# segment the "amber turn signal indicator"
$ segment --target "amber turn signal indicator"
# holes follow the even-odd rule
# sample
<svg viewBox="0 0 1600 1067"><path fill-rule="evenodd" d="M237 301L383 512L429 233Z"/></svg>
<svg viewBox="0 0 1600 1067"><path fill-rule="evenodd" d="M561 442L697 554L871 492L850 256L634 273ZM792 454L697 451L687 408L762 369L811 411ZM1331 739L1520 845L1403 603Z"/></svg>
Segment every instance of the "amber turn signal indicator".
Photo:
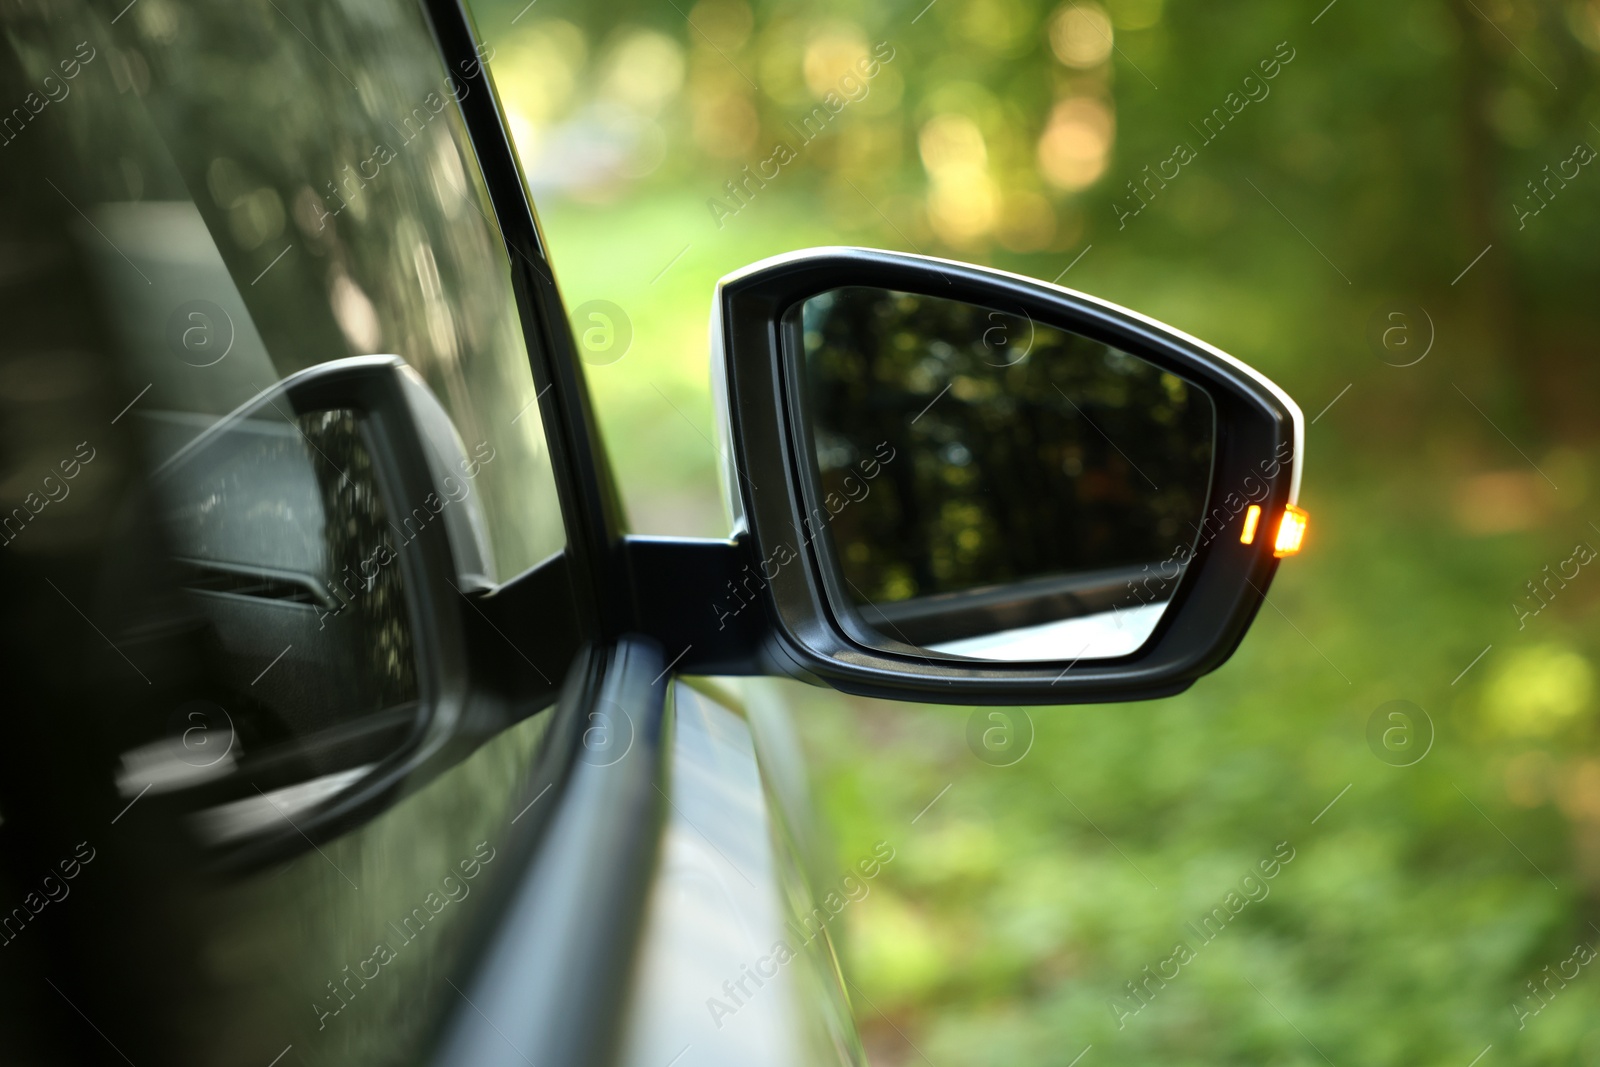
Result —
<svg viewBox="0 0 1600 1067"><path fill-rule="evenodd" d="M1274 546L1274 556L1281 558L1297 554L1301 549L1308 525L1309 515L1304 509L1294 505L1287 505L1279 524Z"/></svg>
<svg viewBox="0 0 1600 1067"><path fill-rule="evenodd" d="M1261 512L1261 506L1253 504L1247 508L1240 538L1240 543L1248 545L1253 543L1258 529Z"/></svg>

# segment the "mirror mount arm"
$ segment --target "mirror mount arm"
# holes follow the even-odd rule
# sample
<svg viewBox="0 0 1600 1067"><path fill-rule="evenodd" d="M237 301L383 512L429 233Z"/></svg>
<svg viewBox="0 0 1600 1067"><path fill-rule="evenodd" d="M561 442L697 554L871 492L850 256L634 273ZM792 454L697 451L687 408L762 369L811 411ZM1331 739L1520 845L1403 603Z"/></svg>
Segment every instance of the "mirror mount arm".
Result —
<svg viewBox="0 0 1600 1067"><path fill-rule="evenodd" d="M634 629L658 641L675 673L742 676L776 673L763 660L763 640L769 632L767 584L747 533L735 539L711 539L626 536L620 546L632 601L620 617L631 619Z"/></svg>
<svg viewBox="0 0 1600 1067"><path fill-rule="evenodd" d="M483 732L487 737L554 700L583 642L582 628L573 624L580 617L578 589L569 552L564 551L553 555L487 593L460 593L467 610L462 615L469 645L494 650L476 666L487 675L492 673L492 687L506 698L507 719L489 723Z"/></svg>

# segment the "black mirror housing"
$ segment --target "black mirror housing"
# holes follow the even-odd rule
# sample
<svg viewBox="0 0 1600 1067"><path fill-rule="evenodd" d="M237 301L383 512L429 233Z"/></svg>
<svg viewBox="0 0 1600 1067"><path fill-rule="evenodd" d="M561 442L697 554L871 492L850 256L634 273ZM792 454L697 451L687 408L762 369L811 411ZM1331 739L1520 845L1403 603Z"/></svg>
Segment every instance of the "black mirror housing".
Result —
<svg viewBox="0 0 1600 1067"><path fill-rule="evenodd" d="M1108 302L1018 275L924 256L854 248L822 248L769 258L723 279L717 287L712 319L713 386L718 395L724 442L724 479L737 537L746 538L768 620L760 656L770 668L862 695L943 703L1058 704L1146 699L1178 693L1227 660L1242 639L1267 593L1278 563L1272 532L1297 498L1303 458L1303 415L1290 397L1258 372L1195 338ZM818 509L816 468L805 387L804 345L798 308L821 293L861 286L1006 310L1039 324L1109 345L1205 390L1216 412L1210 484L1192 542L1179 540L1148 582L1166 583L1167 608L1147 640L1130 654L1092 660L1054 659L1007 662L934 654L915 647L865 640L832 557L832 538L818 536L830 513ZM938 629L939 598L929 598L919 621Z"/></svg>

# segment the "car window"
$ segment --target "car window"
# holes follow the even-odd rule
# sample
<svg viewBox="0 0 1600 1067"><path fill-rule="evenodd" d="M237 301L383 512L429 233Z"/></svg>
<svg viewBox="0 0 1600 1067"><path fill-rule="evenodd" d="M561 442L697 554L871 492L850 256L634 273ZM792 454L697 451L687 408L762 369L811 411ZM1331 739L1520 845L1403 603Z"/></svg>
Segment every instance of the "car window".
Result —
<svg viewBox="0 0 1600 1067"><path fill-rule="evenodd" d="M409 3L186 5L142 0L111 22L67 3L18 49L45 92L70 93L31 121L55 123L79 149L46 179L80 212L106 312L124 347L129 381L144 389L133 410L149 424L157 465L207 426L290 373L341 357L393 352L415 368L444 405L478 469L475 490L486 519L492 578L507 579L562 549L564 534L505 254L456 103L466 84L422 47L420 13ZM400 41L419 51L396 54Z"/></svg>
<svg viewBox="0 0 1600 1067"><path fill-rule="evenodd" d="M67 144L38 176L78 217L77 244L93 280L89 297L116 344L129 404L122 417L139 430L179 581L204 623L220 687L157 731L131 731L118 786L129 797L212 779L275 746L297 743L301 756L262 797L229 797L201 820L206 836L223 843L314 805L361 776L413 735L424 653L411 633L419 601L396 558L441 512L473 541L471 574L456 579L481 588L514 576L564 548L561 514L504 250L457 106L468 83L443 65L415 3L177 5L146 0L111 18L68 2L46 20L17 17L19 60L46 95L36 117L26 105L7 136ZM375 475L372 437L352 410L295 412L277 387L314 367L380 352L399 357L448 416L456 457L442 491L419 500L385 499ZM7 535L23 536L26 510L15 513Z"/></svg>
<svg viewBox="0 0 1600 1067"><path fill-rule="evenodd" d="M59 763L35 744L31 775L14 737L0 790L0 885L23 900L51 814L84 845L73 901L24 914L5 929L0 985L86 1038L164 1062L399 1063L413 1058L457 997L451 986L507 862L507 841L535 797L522 795L548 728L535 700L479 718L510 725L438 776L391 780L361 814L316 827L309 821L412 738L430 692L429 607L409 565L388 564L420 526L465 518L476 596L564 550L563 519L505 249L457 107L465 83L446 68L416 0L62 3L1 10L0 187L0 283L8 324L0 344L3 558L8 642L60 637L72 669L28 672L30 722L60 724L76 756ZM365 412L336 405L301 411L286 397L308 373L389 354L425 408L446 421L452 484L431 503L396 498L377 475L384 438ZM109 411L57 403L71 387L118 394ZM238 857L267 828L297 838L269 856ZM135 946L93 964L89 944ZM533 670L538 650L503 649ZM99 528L72 527L72 516L95 515Z"/></svg>

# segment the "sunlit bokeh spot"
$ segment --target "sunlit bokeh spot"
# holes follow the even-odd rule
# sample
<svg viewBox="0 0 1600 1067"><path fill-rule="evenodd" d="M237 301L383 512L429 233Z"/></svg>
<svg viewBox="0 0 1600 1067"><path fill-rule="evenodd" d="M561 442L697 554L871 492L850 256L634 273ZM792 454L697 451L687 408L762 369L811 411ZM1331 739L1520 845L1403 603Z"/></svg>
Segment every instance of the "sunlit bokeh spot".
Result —
<svg viewBox="0 0 1600 1067"><path fill-rule="evenodd" d="M929 222L940 238L950 245L960 248L973 246L993 227L996 215L997 199L992 181L983 173L964 173L947 179L936 181L929 195Z"/></svg>
<svg viewBox="0 0 1600 1067"><path fill-rule="evenodd" d="M987 150L983 134L972 120L960 115L940 115L925 123L919 137L919 151L925 167L930 175L936 178L959 171L984 169L987 164Z"/></svg>
<svg viewBox="0 0 1600 1067"><path fill-rule="evenodd" d="M510 98L509 93L502 93L507 101L507 122L513 143L525 167L539 158L542 141L538 127L526 117Z"/></svg>
<svg viewBox="0 0 1600 1067"><path fill-rule="evenodd" d="M254 250L268 240L277 238L283 231L287 215L281 199L273 188L257 185L238 163L226 156L213 159L207 169L206 183L214 201L227 211L230 233L241 249Z"/></svg>
<svg viewBox="0 0 1600 1067"><path fill-rule="evenodd" d="M806 86L814 97L820 98L831 92L844 95L846 90L840 86L847 77L859 81L862 76L859 64L867 60L869 53L868 45L862 32L852 24L835 24L819 31L809 40L804 54L803 67Z"/></svg>
<svg viewBox="0 0 1600 1067"><path fill-rule="evenodd" d="M412 249L412 265L422 297L421 306L425 319L429 339L436 357L443 363L454 363L459 356L456 338L454 318L449 306L433 248L426 240L417 240Z"/></svg>
<svg viewBox="0 0 1600 1067"><path fill-rule="evenodd" d="M180 25L180 13L173 4L163 3L147 4L147 9L137 14L140 29L144 34L163 44L169 44L176 38Z"/></svg>
<svg viewBox="0 0 1600 1067"><path fill-rule="evenodd" d="M1106 104L1094 98L1075 97L1057 103L1039 140L1037 153L1040 174L1053 186L1064 191L1076 191L1093 183L1105 172L1115 130L1114 116Z"/></svg>
<svg viewBox="0 0 1600 1067"><path fill-rule="evenodd" d="M1485 717L1502 733L1516 737L1548 737L1560 730L1587 708L1593 695L1594 669L1583 655L1563 645L1551 643L1509 651L1495 670L1483 696Z"/></svg>
<svg viewBox="0 0 1600 1067"><path fill-rule="evenodd" d="M878 886L859 905L858 919L859 939L864 946L860 953L862 980L874 982L873 988L892 991L893 995L904 998L927 994L934 988L959 951L958 946L920 911L885 883Z"/></svg>
<svg viewBox="0 0 1600 1067"><path fill-rule="evenodd" d="M247 251L281 235L287 217L279 195L271 188L261 187L235 199L229 207L229 229L239 246Z"/></svg>
<svg viewBox="0 0 1600 1067"><path fill-rule="evenodd" d="M206 170L206 181L207 187L217 205L224 208L229 207L235 199L247 192L249 188L248 180L237 162L227 157L220 156L212 159Z"/></svg>
<svg viewBox="0 0 1600 1067"><path fill-rule="evenodd" d="M1106 61L1112 52L1114 42L1112 21L1103 7L1095 3L1070 1L1058 10L1050 24L1050 41L1053 52L1064 65L1079 69L1090 69Z"/></svg>
<svg viewBox="0 0 1600 1067"><path fill-rule="evenodd" d="M358 354L368 354L376 351L382 337L376 310L365 292L342 271L335 274L330 287L330 303L334 316L352 351Z"/></svg>
<svg viewBox="0 0 1600 1067"><path fill-rule="evenodd" d="M674 40L661 33L640 30L627 34L610 50L602 64L599 93L602 98L621 104L643 115L655 117L681 90L684 82L685 67L682 47Z"/></svg>
<svg viewBox="0 0 1600 1067"><path fill-rule="evenodd" d="M998 201L994 185L987 172L988 152L982 132L971 119L958 115L938 115L924 125L919 136L919 152L932 183L928 198L929 223L940 238L952 246L969 247L990 232L996 220Z"/></svg>
<svg viewBox="0 0 1600 1067"><path fill-rule="evenodd" d="M431 163L429 169L435 192L447 216L454 219L468 209L463 199L456 191L467 188L469 181L464 170L460 153L454 141L447 137L435 137Z"/></svg>
<svg viewBox="0 0 1600 1067"><path fill-rule="evenodd" d="M1567 5L1567 19L1575 38L1592 51L1600 52L1600 0L1582 0Z"/></svg>
<svg viewBox="0 0 1600 1067"><path fill-rule="evenodd" d="M513 101L523 120L537 127L546 124L563 113L571 101L578 72L582 70L587 58L587 41L582 31L565 20L551 19L529 24L501 47L505 59L494 68L501 95Z"/></svg>

